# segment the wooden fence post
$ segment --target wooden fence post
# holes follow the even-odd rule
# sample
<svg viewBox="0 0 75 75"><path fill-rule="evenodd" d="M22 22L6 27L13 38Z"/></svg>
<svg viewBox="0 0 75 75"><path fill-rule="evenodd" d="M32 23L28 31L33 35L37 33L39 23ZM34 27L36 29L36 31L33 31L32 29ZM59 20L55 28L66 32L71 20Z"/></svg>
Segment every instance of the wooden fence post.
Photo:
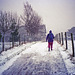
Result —
<svg viewBox="0 0 75 75"><path fill-rule="evenodd" d="M63 34L63 32L61 32L62 41L62 45L64 45Z"/></svg>
<svg viewBox="0 0 75 75"><path fill-rule="evenodd" d="M19 36L19 46L20 44L20 34Z"/></svg>
<svg viewBox="0 0 75 75"><path fill-rule="evenodd" d="M56 37L57 43L58 41L58 35L57 33Z"/></svg>
<svg viewBox="0 0 75 75"><path fill-rule="evenodd" d="M24 45L25 43L25 34L24 36Z"/></svg>
<svg viewBox="0 0 75 75"><path fill-rule="evenodd" d="M58 34L56 34L54 39L57 41L58 41Z"/></svg>
<svg viewBox="0 0 75 75"><path fill-rule="evenodd" d="M66 47L66 51L68 49L67 40L67 35L65 31L65 39Z"/></svg>
<svg viewBox="0 0 75 75"><path fill-rule="evenodd" d="M59 34L59 42L61 45L61 40L60 33Z"/></svg>
<svg viewBox="0 0 75 75"><path fill-rule="evenodd" d="M57 41L59 41L59 37L57 33Z"/></svg>
<svg viewBox="0 0 75 75"><path fill-rule="evenodd" d="M2 41L2 51L6 50L4 48L4 36L3 34Z"/></svg>
<svg viewBox="0 0 75 75"><path fill-rule="evenodd" d="M12 33L12 47L14 47L14 35Z"/></svg>
<svg viewBox="0 0 75 75"><path fill-rule="evenodd" d="M74 45L73 38L73 34L71 32L71 38L72 44L73 56L74 58Z"/></svg>

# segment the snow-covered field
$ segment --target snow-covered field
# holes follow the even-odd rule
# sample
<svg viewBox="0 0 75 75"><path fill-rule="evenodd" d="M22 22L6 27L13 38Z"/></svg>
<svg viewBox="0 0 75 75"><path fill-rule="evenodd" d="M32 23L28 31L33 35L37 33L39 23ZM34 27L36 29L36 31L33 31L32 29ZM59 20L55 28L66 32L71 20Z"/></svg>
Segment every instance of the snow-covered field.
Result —
<svg viewBox="0 0 75 75"><path fill-rule="evenodd" d="M5 50L11 48L12 46L12 42L5 42L4 44ZM0 51L2 51L2 42L0 42ZM14 42L14 46L19 45L19 42Z"/></svg>
<svg viewBox="0 0 75 75"><path fill-rule="evenodd" d="M67 49L69 50L65 50L64 46L60 46L60 44L58 48L61 54L66 66L67 70L69 74L70 75L75 75L75 57L70 56L71 53L69 52L72 50Z"/></svg>
<svg viewBox="0 0 75 75"><path fill-rule="evenodd" d="M65 50L63 46L62 48L61 45L59 45L55 40L54 42L54 46L53 50L55 50L50 52L50 53L46 50L48 50L47 46L47 42L35 42L37 43L34 42L26 44L24 44L20 46L14 48L7 51L2 52L0 55L0 75L1 75L3 71L9 68L14 62L15 61L20 57L24 55L24 54L29 55L30 55L31 54L33 56L30 58L40 62L41 61L45 61L46 63L46 61L50 63L51 62L55 63L56 60L60 59L60 58L62 59L63 58L64 62L64 63L66 66L68 73L71 75L75 74L75 62L74 64L75 60L74 61L75 58L72 59L74 60L70 60L70 57L68 52L67 51L63 51ZM61 57L61 55L59 59L58 57L57 59L56 57L59 55L58 51L59 49L59 51L62 56L62 58ZM35 54L35 55L34 57L31 53L36 53ZM52 66L55 67L52 69L54 69L55 72L56 68L55 70L54 68L58 67L56 66ZM45 66L46 65L42 65L41 67ZM37 56L39 54L42 56ZM61 63L63 62L60 60ZM28 57L26 56L28 58L30 57L28 56ZM58 65L60 64L55 64ZM46 68L48 67L47 65ZM55 59L53 58L56 58L56 59ZM60 65L63 66L61 64ZM35 75L34 73L33 75ZM42 58L43 57L45 58Z"/></svg>
<svg viewBox="0 0 75 75"><path fill-rule="evenodd" d="M25 50L25 49L29 47L36 42L32 42L32 43L23 44L22 46L15 47L6 51L2 52L0 55L0 75L1 75L1 73L11 65L12 65L13 62L19 57L20 57L20 53Z"/></svg>
<svg viewBox="0 0 75 75"><path fill-rule="evenodd" d="M68 50L67 50L72 55L72 41L71 40L69 40L67 42L68 43ZM74 40L74 50L75 50L75 40ZM65 45L65 40L64 40L64 47L66 47L66 45ZM74 51L75 52L75 51ZM75 53L74 54L75 54Z"/></svg>

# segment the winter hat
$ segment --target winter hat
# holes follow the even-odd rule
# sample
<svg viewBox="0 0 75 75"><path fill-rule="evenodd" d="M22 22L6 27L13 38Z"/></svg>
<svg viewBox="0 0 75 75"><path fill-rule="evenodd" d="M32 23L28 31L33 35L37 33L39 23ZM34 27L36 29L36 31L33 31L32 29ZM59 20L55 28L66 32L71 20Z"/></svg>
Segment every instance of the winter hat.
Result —
<svg viewBox="0 0 75 75"><path fill-rule="evenodd" d="M51 29L49 32L50 33L52 33Z"/></svg>

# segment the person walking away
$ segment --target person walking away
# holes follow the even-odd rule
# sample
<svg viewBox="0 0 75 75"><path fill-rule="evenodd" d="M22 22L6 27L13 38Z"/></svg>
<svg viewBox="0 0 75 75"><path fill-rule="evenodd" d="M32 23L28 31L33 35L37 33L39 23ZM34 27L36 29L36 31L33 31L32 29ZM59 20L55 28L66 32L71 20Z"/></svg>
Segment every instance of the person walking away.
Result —
<svg viewBox="0 0 75 75"><path fill-rule="evenodd" d="M48 39L48 51L50 51L50 47L52 51L53 46L53 42L54 36L51 30L50 29L49 34L47 34L46 41L46 43Z"/></svg>

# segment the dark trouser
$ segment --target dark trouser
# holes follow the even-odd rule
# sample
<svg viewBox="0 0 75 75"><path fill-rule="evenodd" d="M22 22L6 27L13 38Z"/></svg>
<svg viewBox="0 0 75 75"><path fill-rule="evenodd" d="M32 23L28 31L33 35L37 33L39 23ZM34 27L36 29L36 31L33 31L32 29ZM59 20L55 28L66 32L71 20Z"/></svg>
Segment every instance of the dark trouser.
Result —
<svg viewBox="0 0 75 75"><path fill-rule="evenodd" d="M48 42L48 47L50 50L50 46L52 51L53 43L53 42Z"/></svg>

